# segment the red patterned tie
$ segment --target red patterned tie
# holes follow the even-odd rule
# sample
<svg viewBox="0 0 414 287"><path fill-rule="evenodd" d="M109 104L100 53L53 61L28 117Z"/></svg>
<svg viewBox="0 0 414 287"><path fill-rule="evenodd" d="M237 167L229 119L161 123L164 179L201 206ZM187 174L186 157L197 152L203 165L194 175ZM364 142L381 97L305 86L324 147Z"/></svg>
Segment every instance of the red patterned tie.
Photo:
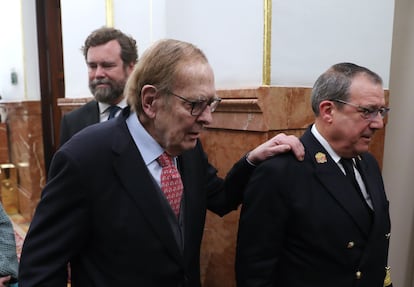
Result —
<svg viewBox="0 0 414 287"><path fill-rule="evenodd" d="M180 211L180 207L181 199L183 191L183 186L180 175L177 169L173 163L172 158L164 152L157 160L159 164L160 164L162 168L161 177L161 188L170 204L172 209L178 218L178 216Z"/></svg>

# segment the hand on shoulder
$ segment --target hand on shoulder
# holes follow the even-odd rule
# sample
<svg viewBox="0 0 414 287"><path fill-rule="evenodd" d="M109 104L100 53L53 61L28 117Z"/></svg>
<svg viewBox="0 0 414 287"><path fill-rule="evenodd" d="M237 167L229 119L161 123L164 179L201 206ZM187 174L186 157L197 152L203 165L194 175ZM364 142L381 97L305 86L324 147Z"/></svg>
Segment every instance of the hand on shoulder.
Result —
<svg viewBox="0 0 414 287"><path fill-rule="evenodd" d="M301 161L304 159L305 151L304 146L296 136L291 135L287 135L283 133L280 133L275 136L257 147L249 153L247 159L254 164L258 164L263 161L278 154L282 154L287 152L292 151L296 158Z"/></svg>

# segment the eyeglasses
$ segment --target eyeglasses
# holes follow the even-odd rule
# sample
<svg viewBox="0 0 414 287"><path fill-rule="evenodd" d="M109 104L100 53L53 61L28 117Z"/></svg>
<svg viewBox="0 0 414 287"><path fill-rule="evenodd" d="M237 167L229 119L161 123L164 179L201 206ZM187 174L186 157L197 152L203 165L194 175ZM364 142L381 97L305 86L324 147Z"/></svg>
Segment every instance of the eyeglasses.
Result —
<svg viewBox="0 0 414 287"><path fill-rule="evenodd" d="M221 101L222 99L218 97L215 97L208 100L197 100L193 101L189 100L170 91L166 92L182 100L187 103L191 106L191 115L193 116L197 116L201 115L208 105L210 108L211 112L214 112L217 107Z"/></svg>
<svg viewBox="0 0 414 287"><path fill-rule="evenodd" d="M375 108L371 108L358 105L348 102L338 99L333 99L332 101L352 106L358 109L358 112L360 112L363 118L369 120L373 121L378 114L379 113L381 117L382 118L383 118L387 115L390 110L391 109L387 107Z"/></svg>

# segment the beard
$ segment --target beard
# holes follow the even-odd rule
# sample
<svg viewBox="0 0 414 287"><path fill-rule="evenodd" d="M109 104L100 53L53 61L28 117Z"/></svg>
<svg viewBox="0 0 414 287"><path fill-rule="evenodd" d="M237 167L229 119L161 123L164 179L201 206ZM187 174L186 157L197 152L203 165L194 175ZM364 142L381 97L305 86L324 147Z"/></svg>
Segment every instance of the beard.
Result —
<svg viewBox="0 0 414 287"><path fill-rule="evenodd" d="M124 80L116 82L109 79L96 79L98 80L94 80L89 83L89 88L91 92L97 101L105 103L110 104L120 97L122 96L124 90L125 82ZM108 86L106 87L96 87L101 84L104 84Z"/></svg>

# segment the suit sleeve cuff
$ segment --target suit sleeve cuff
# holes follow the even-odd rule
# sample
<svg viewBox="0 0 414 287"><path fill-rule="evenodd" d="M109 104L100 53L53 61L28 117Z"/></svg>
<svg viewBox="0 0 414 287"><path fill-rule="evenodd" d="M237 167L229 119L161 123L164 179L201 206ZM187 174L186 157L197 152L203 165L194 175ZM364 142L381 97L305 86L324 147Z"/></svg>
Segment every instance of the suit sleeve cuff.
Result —
<svg viewBox="0 0 414 287"><path fill-rule="evenodd" d="M249 151L244 157L247 163L250 165L254 167L258 166L257 165L249 160L248 157L250 153Z"/></svg>

